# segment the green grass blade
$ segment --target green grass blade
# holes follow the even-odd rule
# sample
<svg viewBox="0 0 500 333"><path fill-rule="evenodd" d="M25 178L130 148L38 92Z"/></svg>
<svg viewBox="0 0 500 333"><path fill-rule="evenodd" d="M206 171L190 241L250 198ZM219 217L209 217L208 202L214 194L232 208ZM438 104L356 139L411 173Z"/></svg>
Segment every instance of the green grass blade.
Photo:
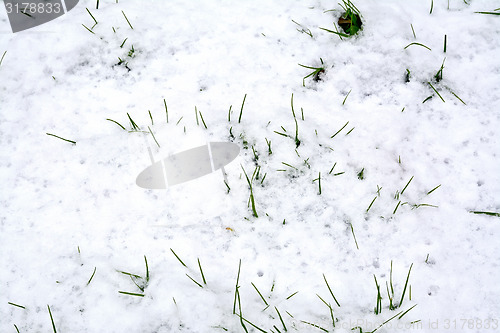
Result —
<svg viewBox="0 0 500 333"><path fill-rule="evenodd" d="M26 309L26 307L21 305L10 302L7 303L10 305L24 309Z"/></svg>
<svg viewBox="0 0 500 333"><path fill-rule="evenodd" d="M478 211L469 211L470 213L477 214L489 215L490 216L500 217L500 213L494 212Z"/></svg>
<svg viewBox="0 0 500 333"><path fill-rule="evenodd" d="M252 281L251 284L254 288L262 300L265 304L267 306L269 305L258 289Z"/></svg>
<svg viewBox="0 0 500 333"><path fill-rule="evenodd" d="M170 249L171 251L174 255L184 267L188 267L187 266L179 257L174 251L171 247Z"/></svg>
<svg viewBox="0 0 500 333"><path fill-rule="evenodd" d="M403 303L404 298L408 283L411 271L413 264L413 262L410 266L407 277L403 291L400 301L398 306L401 307Z"/></svg>
<svg viewBox="0 0 500 333"><path fill-rule="evenodd" d="M428 83L429 85L440 98L444 103L445 101L441 95L439 93L429 81Z"/></svg>
<svg viewBox="0 0 500 333"><path fill-rule="evenodd" d="M405 47L403 48L406 49L410 46L415 45L417 45L423 47L429 50L430 52L431 50L431 49L425 45L420 43L414 42L413 42L409 44Z"/></svg>
<svg viewBox="0 0 500 333"><path fill-rule="evenodd" d="M207 283L203 272L199 258L198 259L198 263L199 267L203 282L206 286Z"/></svg>
<svg viewBox="0 0 500 333"><path fill-rule="evenodd" d="M68 142L72 143L72 144L76 145L76 142L71 140L65 139L56 135L50 133L46 133L47 135L55 137L65 141Z"/></svg>
<svg viewBox="0 0 500 333"><path fill-rule="evenodd" d="M95 267L93 272L89 280L88 280L87 284L88 286L91 282L96 272L96 267Z"/></svg>
<svg viewBox="0 0 500 333"><path fill-rule="evenodd" d="M131 29L133 30L134 29L130 22L125 14L123 10L122 9L122 13Z"/></svg>
<svg viewBox="0 0 500 333"><path fill-rule="evenodd" d="M49 314L50 316L51 321L53 330L54 333L58 333L57 332L53 318L50 307L51 306L47 305Z"/></svg>
<svg viewBox="0 0 500 333"><path fill-rule="evenodd" d="M132 296L142 297L146 296L144 294L134 293L122 291L117 291L121 294Z"/></svg>
<svg viewBox="0 0 500 333"><path fill-rule="evenodd" d="M340 307L340 305L333 293L330 287L325 275L323 273L323 277L326 284L330 293L338 307Z"/></svg>
<svg viewBox="0 0 500 333"><path fill-rule="evenodd" d="M244 96L244 97L241 107L239 116L238 121L239 124L241 121L242 116L243 112L243 110L245 102L247 95L246 93Z"/></svg>

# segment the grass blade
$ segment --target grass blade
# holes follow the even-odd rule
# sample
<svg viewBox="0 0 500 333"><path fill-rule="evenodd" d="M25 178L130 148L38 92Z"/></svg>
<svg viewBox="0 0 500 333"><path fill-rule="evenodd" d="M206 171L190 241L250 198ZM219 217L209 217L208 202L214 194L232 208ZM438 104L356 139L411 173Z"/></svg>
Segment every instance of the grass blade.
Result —
<svg viewBox="0 0 500 333"><path fill-rule="evenodd" d="M401 307L403 303L404 298L408 283L411 271L413 264L413 262L410 266L407 277L403 291L400 301L398 306Z"/></svg>
<svg viewBox="0 0 500 333"><path fill-rule="evenodd" d="M340 305L333 293L324 274L323 273L324 280L326 284L331 295L336 303L339 308L340 306Z"/></svg>
<svg viewBox="0 0 500 333"><path fill-rule="evenodd" d="M185 275L190 279L197 285L201 288L202 288L204 287L190 276L187 274Z"/></svg>
<svg viewBox="0 0 500 333"><path fill-rule="evenodd" d="M134 29L130 22L125 14L123 10L122 9L122 13L131 29L133 30Z"/></svg>
<svg viewBox="0 0 500 333"><path fill-rule="evenodd" d="M149 126L148 127L149 131L152 136L154 140L160 149L160 146L157 140L156 139L154 134Z"/></svg>
<svg viewBox="0 0 500 333"><path fill-rule="evenodd" d="M111 119L105 119L112 122L116 124L122 128L124 130L126 130L126 128L116 121Z"/></svg>
<svg viewBox="0 0 500 333"><path fill-rule="evenodd" d="M280 313L276 306L275 305L275 309L283 326L285 332L286 330L287 332L287 329Z"/></svg>
<svg viewBox="0 0 500 333"><path fill-rule="evenodd" d="M24 309L26 309L26 307L21 305L20 305L10 302L7 303L10 305Z"/></svg>
<svg viewBox="0 0 500 333"><path fill-rule="evenodd" d="M254 288L258 294L261 298L262 300L265 304L267 306L269 305L258 289L252 281L251 284Z"/></svg>
<svg viewBox="0 0 500 333"><path fill-rule="evenodd" d="M477 214L482 214L491 216L500 217L500 213L494 212L478 211L469 211L470 213Z"/></svg>
<svg viewBox="0 0 500 333"><path fill-rule="evenodd" d="M333 135L330 137L333 138L338 134L348 125L349 121L347 121L346 124Z"/></svg>
<svg viewBox="0 0 500 333"><path fill-rule="evenodd" d="M50 307L51 306L47 305L49 314L50 316L51 321L53 330L54 333L58 333L57 332L53 318Z"/></svg>
<svg viewBox="0 0 500 333"><path fill-rule="evenodd" d="M203 272L199 258L198 259L198 263L199 267L203 282L206 286L207 283ZM227 184L226 185L227 187Z"/></svg>
<svg viewBox="0 0 500 333"><path fill-rule="evenodd" d="M415 176L412 176L406 185L403 189L400 194L402 195L410 183L414 177Z"/></svg>
<svg viewBox="0 0 500 333"><path fill-rule="evenodd" d="M171 247L170 249L171 251L174 255L184 267L187 267L186 263L185 265L184 263L174 251Z"/></svg>
<svg viewBox="0 0 500 333"><path fill-rule="evenodd" d="M47 135L55 137L65 141L68 142L72 143L72 144L76 145L76 142L71 140L65 139L56 135L50 133L46 133Z"/></svg>
<svg viewBox="0 0 500 333"><path fill-rule="evenodd" d="M134 293L122 291L117 291L121 294L133 296L142 297L146 296L144 294Z"/></svg>
<svg viewBox="0 0 500 333"><path fill-rule="evenodd" d="M410 46L415 45L417 45L423 47L429 50L430 52L431 50L431 49L425 45L420 43L414 42L413 42L409 44L405 47L403 48L406 49Z"/></svg>
<svg viewBox="0 0 500 333"><path fill-rule="evenodd" d="M247 94L245 94L244 97L240 111L238 122L239 124L241 121L242 115L245 102Z"/></svg>
<svg viewBox="0 0 500 333"><path fill-rule="evenodd" d="M429 81L428 83L429 85L440 98L444 103L445 101L441 95L439 93Z"/></svg>
<svg viewBox="0 0 500 333"><path fill-rule="evenodd" d="M7 52L8 51L5 51L0 59L0 65L1 67L4 58Z"/></svg>
<svg viewBox="0 0 500 333"><path fill-rule="evenodd" d="M90 278L87 283L87 285L89 285L93 278L96 272L96 267L95 267L93 272Z"/></svg>

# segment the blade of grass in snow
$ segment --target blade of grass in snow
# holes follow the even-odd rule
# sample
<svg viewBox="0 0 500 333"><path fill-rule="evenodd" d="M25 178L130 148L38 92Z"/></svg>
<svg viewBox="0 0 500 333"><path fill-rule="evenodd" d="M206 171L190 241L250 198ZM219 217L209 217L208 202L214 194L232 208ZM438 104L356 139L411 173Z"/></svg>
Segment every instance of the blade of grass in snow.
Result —
<svg viewBox="0 0 500 333"><path fill-rule="evenodd" d="M441 95L439 93L429 81L428 83L429 85L440 98L444 103L445 101Z"/></svg>
<svg viewBox="0 0 500 333"><path fill-rule="evenodd" d="M111 119L105 119L112 122L116 124L122 128L124 130L126 130L126 128L116 121Z"/></svg>
<svg viewBox="0 0 500 333"><path fill-rule="evenodd" d="M427 101L431 99L432 99L433 96L430 96L428 97L422 101L422 105L423 104Z"/></svg>
<svg viewBox="0 0 500 333"><path fill-rule="evenodd" d="M275 309L283 326L284 330L287 331L287 329L280 313L277 307L275 305Z"/></svg>
<svg viewBox="0 0 500 333"><path fill-rule="evenodd" d="M154 134L149 126L148 127L149 131L153 138L155 142L158 146L160 149L160 146L157 140L156 139Z"/></svg>
<svg viewBox="0 0 500 333"><path fill-rule="evenodd" d="M412 176L406 185L403 189L400 194L402 195L410 183L414 177L415 176Z"/></svg>
<svg viewBox="0 0 500 333"><path fill-rule="evenodd" d="M91 282L96 272L96 267L95 267L93 272L89 280L88 280L87 284L88 286Z"/></svg>
<svg viewBox="0 0 500 333"><path fill-rule="evenodd" d="M153 127L154 123L152 115L150 110L148 110L148 111L151 121Z"/></svg>
<svg viewBox="0 0 500 333"><path fill-rule="evenodd" d="M465 105L467 104L457 95L452 91L450 90L451 93L461 102Z"/></svg>
<svg viewBox="0 0 500 333"><path fill-rule="evenodd" d="M345 136L349 135L355 128L354 126L353 128L346 133Z"/></svg>
<svg viewBox="0 0 500 333"><path fill-rule="evenodd" d="M427 193L428 196L430 194L441 186L441 184L440 184L434 188L428 192Z"/></svg>
<svg viewBox="0 0 500 333"><path fill-rule="evenodd" d="M371 202L366 211L367 213L369 211L375 201L377 197L376 195L373 200Z"/></svg>
<svg viewBox="0 0 500 333"><path fill-rule="evenodd" d="M142 297L146 296L144 294L134 293L122 291L117 291L121 294L132 296Z"/></svg>
<svg viewBox="0 0 500 333"><path fill-rule="evenodd" d="M97 26L98 22L89 10L90 9L86 8L87 11L94 21L95 23L93 27L91 28L95 27L96 24Z"/></svg>
<svg viewBox="0 0 500 333"><path fill-rule="evenodd" d="M170 249L171 251L174 255L184 267L187 267L186 263L185 265L184 263L174 251L171 247Z"/></svg>
<svg viewBox="0 0 500 333"><path fill-rule="evenodd" d="M243 115L243 110L247 94L245 94L244 97L241 107L239 116L238 121L238 123L241 123L242 113Z"/></svg>
<svg viewBox="0 0 500 333"><path fill-rule="evenodd" d="M487 12L482 11L478 12L474 12L476 13L483 14L496 15L500 15L500 12Z"/></svg>
<svg viewBox="0 0 500 333"><path fill-rule="evenodd" d="M395 315L387 320L385 321L375 329L369 333L373 333L375 332L390 321L392 320L401 314L404 311L401 311Z"/></svg>
<svg viewBox="0 0 500 333"><path fill-rule="evenodd" d="M398 317L398 321L399 320L411 310L418 305L416 304L414 305L404 312Z"/></svg>
<svg viewBox="0 0 500 333"><path fill-rule="evenodd" d="M356 238L353 228L352 224L351 222L350 226L353 237L354 238L357 249L359 250L359 248Z"/></svg>
<svg viewBox="0 0 500 333"><path fill-rule="evenodd" d="M165 98L164 100L163 98L164 104L166 115L166 120L167 124L169 122L168 109L166 102Z"/></svg>
<svg viewBox="0 0 500 333"><path fill-rule="evenodd" d="M404 47L404 49L407 49L409 46L416 45L423 47L429 50L430 52L431 50L431 49L425 45L420 43L414 42L411 43Z"/></svg>
<svg viewBox="0 0 500 333"><path fill-rule="evenodd" d="M288 300L298 293L300 291L297 291L295 292L286 298L286 300Z"/></svg>
<svg viewBox="0 0 500 333"><path fill-rule="evenodd" d="M331 295L338 307L340 307L340 305L333 293L330 287L325 275L323 273L323 277L326 284Z"/></svg>
<svg viewBox="0 0 500 333"><path fill-rule="evenodd" d="M344 105L348 97L352 90L352 88L347 94L344 99L342 105Z"/></svg>
<svg viewBox="0 0 500 333"><path fill-rule="evenodd" d="M393 216L395 214L398 208L401 203L401 199L397 204L393 212Z"/></svg>
<svg viewBox="0 0 500 333"><path fill-rule="evenodd" d="M20 305L10 302L7 303L10 305L24 309L26 309L26 307L21 305Z"/></svg>
<svg viewBox="0 0 500 333"><path fill-rule="evenodd" d="M197 285L201 288L202 288L204 287L190 276L187 274L185 275Z"/></svg>
<svg viewBox="0 0 500 333"><path fill-rule="evenodd" d="M116 271L125 275L139 279L142 279L142 277L138 275L129 273L127 272L117 270L119 271Z"/></svg>
<svg viewBox="0 0 500 333"><path fill-rule="evenodd" d="M401 307L403 303L404 298L408 283L411 271L413 264L413 262L410 266L407 277L403 291L400 301L398 306Z"/></svg>
<svg viewBox="0 0 500 333"><path fill-rule="evenodd" d="M444 53L446 53L447 45L447 36L445 33L444 38Z"/></svg>
<svg viewBox="0 0 500 333"><path fill-rule="evenodd" d="M129 114L128 112L127 115L129 119L131 125L131 129L135 131L141 130L140 129L140 128L134 121Z"/></svg>
<svg viewBox="0 0 500 333"><path fill-rule="evenodd" d="M430 14L432 14L433 8L433 0L431 0Z"/></svg>
<svg viewBox="0 0 500 333"><path fill-rule="evenodd" d="M199 258L198 259L198 263L199 267L203 282L206 286L207 283L203 272Z"/></svg>
<svg viewBox="0 0 500 333"><path fill-rule="evenodd" d="M268 306L269 305L258 289L252 281L251 284L254 288L262 300L265 304L266 305Z"/></svg>
<svg viewBox="0 0 500 333"><path fill-rule="evenodd" d="M329 331L320 326L316 324L311 323L306 321L301 320L302 323L306 324L319 329L325 332L329 332Z"/></svg>
<svg viewBox="0 0 500 333"><path fill-rule="evenodd" d="M202 114L200 110L199 113L199 114L203 124L205 128L206 130L207 128L207 126L205 122Z"/></svg>
<svg viewBox="0 0 500 333"><path fill-rule="evenodd" d="M489 215L490 216L500 217L500 213L495 212L479 211L469 211L470 213L477 214Z"/></svg>
<svg viewBox="0 0 500 333"><path fill-rule="evenodd" d="M125 14L123 10L122 9L122 13L131 29L133 30L134 29L130 22Z"/></svg>
<svg viewBox="0 0 500 333"><path fill-rule="evenodd" d="M381 301L382 299L380 291L380 285L379 285L375 275L374 276L373 274L376 285L377 291L377 299L376 306L374 310L374 312L376 315L380 314L382 310L382 306Z"/></svg>
<svg viewBox="0 0 500 333"><path fill-rule="evenodd" d="M149 281L150 277L148 264L146 256L144 255L145 264L146 272L146 285Z"/></svg>
<svg viewBox="0 0 500 333"><path fill-rule="evenodd" d="M416 39L416 35L412 24L410 24L411 26L412 31L415 39Z"/></svg>
<svg viewBox="0 0 500 333"><path fill-rule="evenodd" d="M51 306L47 305L49 314L50 316L51 321L53 330L54 333L58 333L57 332L53 318L50 307Z"/></svg>
<svg viewBox="0 0 500 333"><path fill-rule="evenodd" d="M76 145L76 142L71 140L65 139L56 135L50 133L46 133L47 135L52 136L58 138L67 142L69 142Z"/></svg>
<svg viewBox="0 0 500 333"><path fill-rule="evenodd" d="M233 314L236 314L236 305L238 293L239 285L239 280L241 268L241 258L239 261L239 265L237 277L235 288L234 302L233 309Z"/></svg>
<svg viewBox="0 0 500 333"><path fill-rule="evenodd" d="M348 125L349 121L347 121L345 125L340 128L335 134L330 137L333 138L338 134Z"/></svg>
<svg viewBox="0 0 500 333"><path fill-rule="evenodd" d="M1 66L5 56L7 52L8 51L5 51L0 59L0 66Z"/></svg>
<svg viewBox="0 0 500 333"><path fill-rule="evenodd" d="M21 333L20 332L17 326L14 324L14 326L16 330L17 333Z"/></svg>
<svg viewBox="0 0 500 333"><path fill-rule="evenodd" d="M243 317L241 317L242 320L246 322L252 326L256 329L260 331L261 332L266 333L268 332L264 330L254 324Z"/></svg>

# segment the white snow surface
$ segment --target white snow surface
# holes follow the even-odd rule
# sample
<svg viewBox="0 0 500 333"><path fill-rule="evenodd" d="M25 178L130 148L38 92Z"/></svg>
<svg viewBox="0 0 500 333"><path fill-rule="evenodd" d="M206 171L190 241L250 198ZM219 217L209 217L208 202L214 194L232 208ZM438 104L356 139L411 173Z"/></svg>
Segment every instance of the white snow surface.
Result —
<svg viewBox="0 0 500 333"><path fill-rule="evenodd" d="M500 212L500 18L475 11L492 11L500 6L499 1L361 1L354 2L360 11L364 29L356 37L342 38L319 28L333 29L342 11L336 1L82 1L67 15L28 31L11 34L5 10L0 10L0 56L7 51L0 67L0 332L53 332L49 305L57 332L260 332L240 317L240 305L233 314L238 269L242 259L238 285L242 317L265 332L323 332L308 322L331 332L359 332L377 329L378 325L417 304L399 320L397 316L376 332L475 332L500 330L500 218L469 211ZM226 166L229 194L220 172L163 190L143 190L134 183L138 174L151 163L147 148L150 146L155 160L212 141L232 141L241 146L239 157ZM142 130L153 131L160 148L150 134L127 132L106 118L113 119L130 130L127 112ZM252 180L257 218L248 204L250 192L242 166L250 177L260 167L258 179ZM395 303L398 305L411 267L403 304L395 310L389 310L391 261ZM318 82L302 78L312 71L298 65L320 66L324 61L325 71ZM142 292L125 273L140 275L134 280L140 287L146 276L144 255L148 259L149 281ZM381 291L382 312L376 316L377 290L375 276ZM291 98L296 115L300 145L296 145ZM83 27L95 24L85 9L87 7L98 22L91 33ZM54 134L77 142L75 146L45 133ZM434 79L445 58L442 81ZM335 318L335 329L328 306L317 295L330 304ZM430 81L444 99L444 103L428 84ZM144 297L122 294L119 291L142 294ZM340 307L329 292L323 273ZM406 68L410 70L410 81L405 83ZM198 265L198 258L206 280L205 285ZM444 36L447 36L447 50L443 52ZM195 107L202 115L196 123ZM129 64L117 65L119 57ZM168 107L168 124L163 99ZM252 284L260 291L268 308Z"/></svg>

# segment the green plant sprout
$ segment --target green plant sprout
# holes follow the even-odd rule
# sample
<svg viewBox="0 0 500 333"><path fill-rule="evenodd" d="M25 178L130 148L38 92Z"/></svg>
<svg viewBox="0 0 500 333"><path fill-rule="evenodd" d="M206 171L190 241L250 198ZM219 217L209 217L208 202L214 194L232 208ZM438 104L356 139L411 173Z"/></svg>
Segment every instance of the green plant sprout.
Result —
<svg viewBox="0 0 500 333"><path fill-rule="evenodd" d="M297 64L300 66L308 69L312 69L313 71L309 74L304 77L303 78L303 85L305 88L305 79L309 78L309 77L313 76L313 81L317 82L322 80L321 75L321 74L325 73L325 67L322 58L320 58L321 65L320 67L308 66L300 64Z"/></svg>

